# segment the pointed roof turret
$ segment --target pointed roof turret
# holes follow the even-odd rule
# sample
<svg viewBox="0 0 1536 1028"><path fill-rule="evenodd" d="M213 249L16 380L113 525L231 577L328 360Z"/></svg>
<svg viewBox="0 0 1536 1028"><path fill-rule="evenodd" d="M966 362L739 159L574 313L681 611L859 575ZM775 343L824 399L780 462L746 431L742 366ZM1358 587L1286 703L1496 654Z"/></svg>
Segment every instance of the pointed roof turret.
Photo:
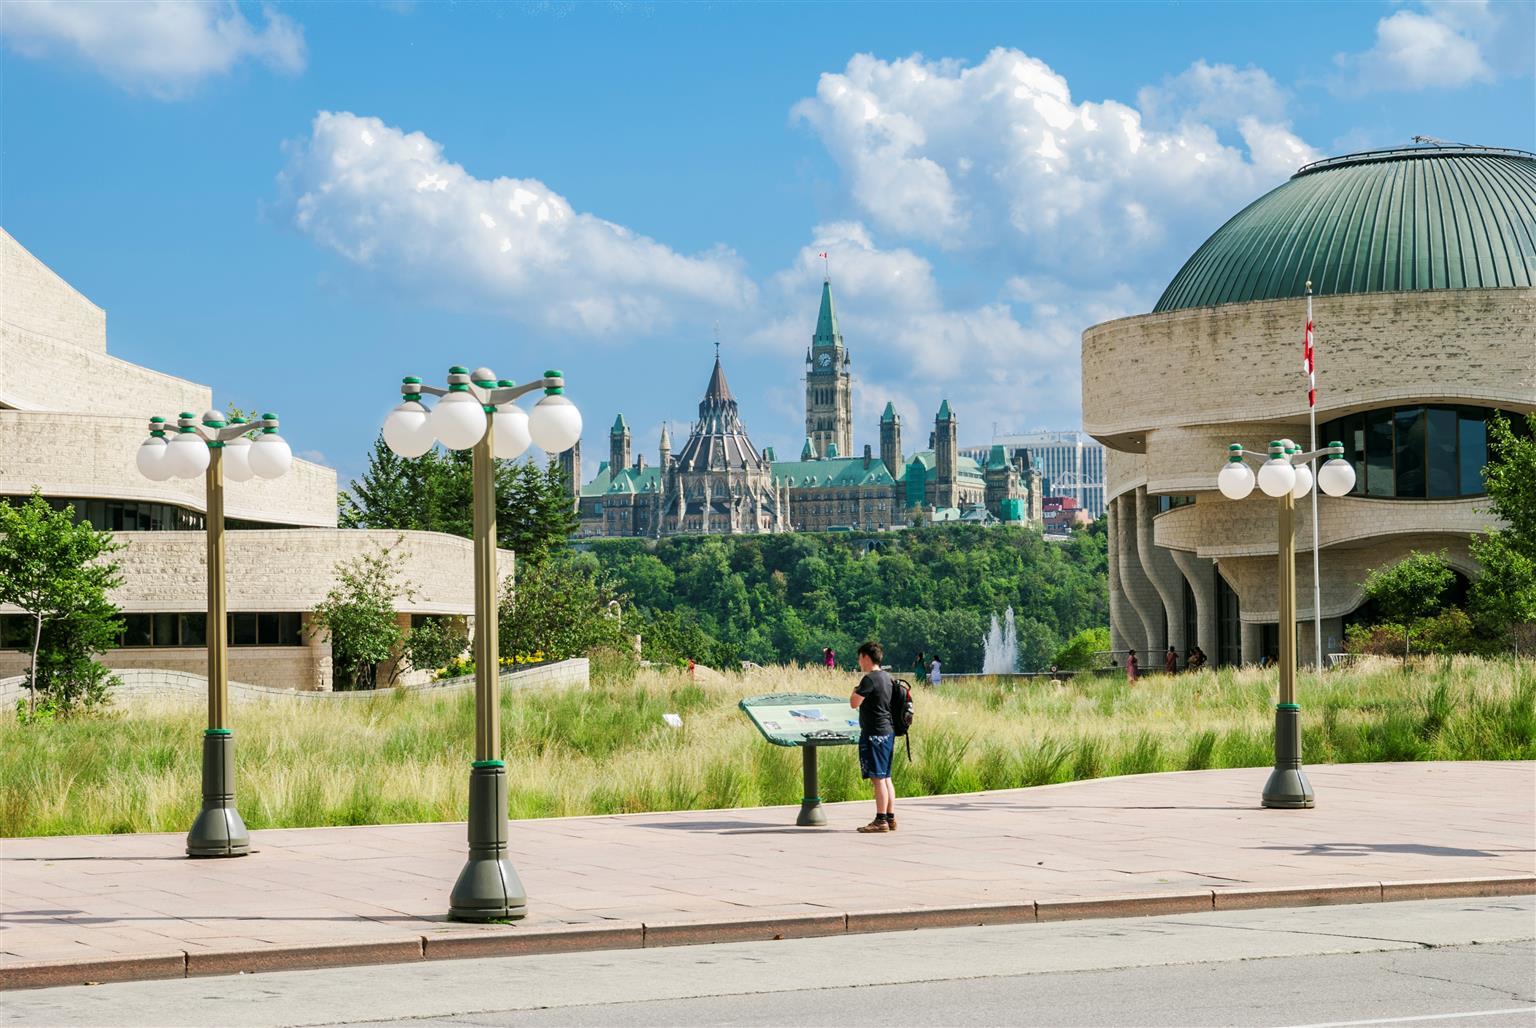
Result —
<svg viewBox="0 0 1536 1028"><path fill-rule="evenodd" d="M988 468L1004 468L1008 467L1008 462L1004 446L1000 444L993 444L989 453Z"/></svg>
<svg viewBox="0 0 1536 1028"><path fill-rule="evenodd" d="M627 433L629 429L623 414L619 412L611 429L611 435L621 435Z"/></svg>
<svg viewBox="0 0 1536 1028"><path fill-rule="evenodd" d="M735 402L725 378L720 360L717 353L712 373L706 392L704 402L722 404L726 402Z"/></svg>
<svg viewBox="0 0 1536 1028"><path fill-rule="evenodd" d="M829 281L824 281L816 329L813 339L813 345L826 346L842 345L842 339L838 326Z"/></svg>
<svg viewBox="0 0 1536 1028"><path fill-rule="evenodd" d="M947 421L952 419L953 415L947 399L947 398L942 401L936 420L943 421Z"/></svg>
<svg viewBox="0 0 1536 1028"><path fill-rule="evenodd" d="M671 446L670 432L667 423L663 422L661 428L660 443L661 449L670 450Z"/></svg>
<svg viewBox="0 0 1536 1028"><path fill-rule="evenodd" d="M802 448L801 455L801 461L815 460L815 451L811 439L807 437Z"/></svg>
<svg viewBox="0 0 1536 1028"><path fill-rule="evenodd" d="M840 456L837 446L835 442L829 442L826 455L829 459L836 458Z"/></svg>
<svg viewBox="0 0 1536 1028"><path fill-rule="evenodd" d="M893 402L888 401L880 417L881 424L894 423L900 419L894 409Z"/></svg>

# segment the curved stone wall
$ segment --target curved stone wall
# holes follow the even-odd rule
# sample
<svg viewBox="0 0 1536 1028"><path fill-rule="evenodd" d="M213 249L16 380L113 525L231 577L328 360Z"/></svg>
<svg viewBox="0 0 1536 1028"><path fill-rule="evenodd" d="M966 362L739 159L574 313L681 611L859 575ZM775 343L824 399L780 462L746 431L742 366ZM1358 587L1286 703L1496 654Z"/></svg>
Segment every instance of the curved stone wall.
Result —
<svg viewBox="0 0 1536 1028"><path fill-rule="evenodd" d="M1084 428L1106 444L1106 494L1111 521L1111 611L1114 646L1156 652L1172 642L1182 653L1194 642L1212 656L1217 653L1217 573L1239 596L1243 660L1260 660L1260 625L1275 621L1276 505L1260 494L1232 503L1214 489L1230 441L1260 452L1270 439L1289 437L1305 445L1309 436L1305 384L1299 365L1305 301L1292 299L1227 305L1132 317L1092 327L1082 336ZM1536 411L1536 289L1504 289L1344 295L1316 299L1319 423L1349 412L1418 403L1463 403L1518 412ZM1466 549L1470 536L1494 526L1482 497L1430 500L1319 496L1323 632L1332 643L1342 636L1341 617L1358 607L1365 573L1415 549L1445 551L1459 571L1476 571ZM1296 505L1298 607L1304 659L1311 655L1311 499ZM1157 514L1157 496L1194 496L1196 503ZM1183 638L1188 623L1198 623L1197 640ZM1198 611L1183 610L1192 593Z"/></svg>
<svg viewBox="0 0 1536 1028"><path fill-rule="evenodd" d="M207 508L203 478L154 482L142 477L135 463L136 448L146 436L147 417L0 410L0 494L25 495L36 486L47 496L133 500L169 503L202 513ZM299 526L334 527L337 522L335 470L296 458L287 474L276 480L255 479L242 483L225 483L225 517Z"/></svg>

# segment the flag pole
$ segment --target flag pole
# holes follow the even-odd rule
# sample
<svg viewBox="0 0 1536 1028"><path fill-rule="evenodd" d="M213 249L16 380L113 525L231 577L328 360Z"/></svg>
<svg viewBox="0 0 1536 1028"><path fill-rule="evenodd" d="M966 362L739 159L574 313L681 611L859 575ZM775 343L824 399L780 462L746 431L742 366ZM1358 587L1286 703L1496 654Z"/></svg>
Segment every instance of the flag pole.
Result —
<svg viewBox="0 0 1536 1028"><path fill-rule="evenodd" d="M1313 539L1312 554L1315 666L1320 677L1324 668L1321 630L1319 558L1319 541L1317 460L1314 456L1310 461L1313 483L1311 491L1311 514ZM1315 403L1315 349L1313 341L1313 301L1312 284L1310 280L1306 283L1307 309L1307 360L1309 379L1309 410L1310 432L1309 451L1317 451L1317 433Z"/></svg>

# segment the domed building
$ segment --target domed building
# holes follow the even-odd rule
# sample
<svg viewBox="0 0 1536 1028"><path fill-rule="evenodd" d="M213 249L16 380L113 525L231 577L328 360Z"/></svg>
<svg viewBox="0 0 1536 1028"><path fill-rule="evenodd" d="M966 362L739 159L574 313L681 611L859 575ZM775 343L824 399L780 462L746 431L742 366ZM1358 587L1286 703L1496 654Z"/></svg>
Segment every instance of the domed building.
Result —
<svg viewBox="0 0 1536 1028"><path fill-rule="evenodd" d="M1084 428L1106 446L1112 646L1152 654L1199 645L1214 663L1254 662L1278 651L1277 505L1258 494L1233 503L1216 490L1216 477L1232 441L1260 451L1272 439L1308 440L1308 392L1301 360L1308 282L1314 294L1318 445L1341 439L1358 479L1347 497L1318 497L1323 645L1326 653L1340 648L1346 624L1360 612L1365 574L1414 550L1444 551L1461 577L1477 574L1467 541L1490 526L1482 477L1488 418L1495 409L1523 415L1536 407L1536 154L1462 145L1360 152L1312 164L1229 219L1180 268L1151 312L1090 327L1081 340ZM1296 503L1298 652L1307 661L1314 652L1311 501Z"/></svg>

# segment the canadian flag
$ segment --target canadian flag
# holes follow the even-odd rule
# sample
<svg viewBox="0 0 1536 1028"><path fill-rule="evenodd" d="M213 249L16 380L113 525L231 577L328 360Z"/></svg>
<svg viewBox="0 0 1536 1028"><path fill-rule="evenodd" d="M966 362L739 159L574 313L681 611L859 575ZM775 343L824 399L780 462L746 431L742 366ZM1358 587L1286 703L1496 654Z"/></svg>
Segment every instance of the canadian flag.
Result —
<svg viewBox="0 0 1536 1028"><path fill-rule="evenodd" d="M1313 330L1313 323L1310 319L1306 322L1303 347L1303 372L1307 375L1309 382L1309 407L1314 407L1316 394L1315 381L1315 368Z"/></svg>
<svg viewBox="0 0 1536 1028"><path fill-rule="evenodd" d="M820 252L817 256L821 259L828 259L828 252Z"/></svg>

